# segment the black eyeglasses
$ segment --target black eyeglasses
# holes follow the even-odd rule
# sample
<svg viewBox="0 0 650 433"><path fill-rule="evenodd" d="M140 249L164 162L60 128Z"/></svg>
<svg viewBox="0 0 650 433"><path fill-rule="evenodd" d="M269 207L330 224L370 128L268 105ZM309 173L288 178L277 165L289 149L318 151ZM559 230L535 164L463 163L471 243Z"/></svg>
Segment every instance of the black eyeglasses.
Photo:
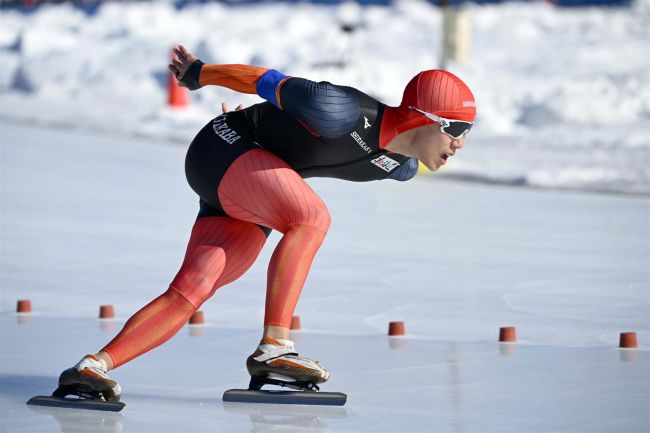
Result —
<svg viewBox="0 0 650 433"><path fill-rule="evenodd" d="M453 139L459 139L468 135L474 123L470 122L448 119L423 111L410 105L409 108L440 124L441 131Z"/></svg>

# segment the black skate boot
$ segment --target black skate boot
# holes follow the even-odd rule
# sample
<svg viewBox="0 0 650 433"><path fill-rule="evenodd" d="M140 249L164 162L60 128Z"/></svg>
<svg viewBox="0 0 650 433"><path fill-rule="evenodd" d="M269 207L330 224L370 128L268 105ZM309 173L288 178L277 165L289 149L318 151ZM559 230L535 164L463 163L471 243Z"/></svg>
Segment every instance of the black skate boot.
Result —
<svg viewBox="0 0 650 433"><path fill-rule="evenodd" d="M102 360L98 359L92 355L86 355L82 360L73 367L63 371L59 378L59 387L54 391L53 396L58 397L65 397L68 395L76 395L83 398L98 399L116 402L120 400L121 392L121 388L118 383L110 378L107 374L106 363Z"/></svg>
<svg viewBox="0 0 650 433"><path fill-rule="evenodd" d="M318 384L326 382L329 378L329 372L323 368L321 363L299 355L295 350L293 341L281 339L274 339L264 338L254 353L248 357L246 365L251 377L249 389L259 390L265 384L271 384L289 387L300 390L319 390Z"/></svg>
<svg viewBox="0 0 650 433"><path fill-rule="evenodd" d="M119 384L108 376L105 362L91 355L87 355L73 367L63 371L59 378L59 386L51 396L37 396L30 399L26 404L30 405L83 409L109 411L120 411L125 405L120 402L121 390Z"/></svg>
<svg viewBox="0 0 650 433"><path fill-rule="evenodd" d="M288 404L317 405L344 405L347 399L345 394L338 392L319 392L318 384L326 382L330 376L329 372L318 362L299 355L295 351L293 342L289 340L264 338L257 349L247 360L247 368L251 377L249 389L235 389L227 390L223 396L224 402ZM267 384L290 388L297 391L261 390L262 386Z"/></svg>

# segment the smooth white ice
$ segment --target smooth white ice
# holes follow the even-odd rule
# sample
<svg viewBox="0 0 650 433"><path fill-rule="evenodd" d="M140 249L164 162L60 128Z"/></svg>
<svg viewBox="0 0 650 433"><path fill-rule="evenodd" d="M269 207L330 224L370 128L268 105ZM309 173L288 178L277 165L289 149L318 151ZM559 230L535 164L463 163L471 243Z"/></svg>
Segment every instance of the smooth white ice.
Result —
<svg viewBox="0 0 650 433"><path fill-rule="evenodd" d="M304 329L292 334L300 351L323 362L333 373L323 390L347 392L349 399L344 408L323 408L224 404L220 397L225 389L247 386L244 360L258 341L262 322L266 263L279 236L273 234L257 263L244 278L220 290L203 308L208 323L201 327L185 327L171 342L112 372L122 386L126 409L117 415L62 409L35 409L24 404L30 396L52 392L59 372L106 343L130 315L165 289L180 265L198 201L186 184L183 172L184 147L132 139L0 123L2 194L0 341L0 431L17 432L640 432L650 431L650 245L650 202L649 198L573 193L442 181L434 176L401 183L390 181L360 184L321 179L308 181L329 206L334 224L316 260L297 309ZM520 341L512 346L496 343L499 326L516 325ZM637 331L640 345L638 350L617 350L619 332ZM389 320L405 320L408 337L385 337ZM100 322L96 317L100 304L114 304L119 319ZM35 312L28 316L14 314L16 299L31 298Z"/></svg>

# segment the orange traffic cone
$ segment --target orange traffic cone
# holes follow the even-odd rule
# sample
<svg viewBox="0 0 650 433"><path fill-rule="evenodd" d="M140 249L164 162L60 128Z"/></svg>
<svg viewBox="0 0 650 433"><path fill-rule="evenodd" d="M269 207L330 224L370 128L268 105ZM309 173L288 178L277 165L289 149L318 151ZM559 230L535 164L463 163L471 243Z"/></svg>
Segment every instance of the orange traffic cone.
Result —
<svg viewBox="0 0 650 433"><path fill-rule="evenodd" d="M172 107L179 108L183 108L189 106L189 99L188 88L180 87L177 80L174 75L170 71L168 82L168 105Z"/></svg>
<svg viewBox="0 0 650 433"><path fill-rule="evenodd" d="M181 87L179 86L178 81L172 72L170 71L168 75L168 105L175 108L183 108L189 106L189 92L187 88Z"/></svg>

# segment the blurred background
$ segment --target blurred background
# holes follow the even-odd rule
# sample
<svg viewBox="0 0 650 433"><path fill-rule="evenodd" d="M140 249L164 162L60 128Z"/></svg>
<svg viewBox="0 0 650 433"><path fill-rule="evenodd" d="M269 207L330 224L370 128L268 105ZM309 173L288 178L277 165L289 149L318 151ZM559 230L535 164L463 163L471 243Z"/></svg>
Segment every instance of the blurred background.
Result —
<svg viewBox="0 0 650 433"><path fill-rule="evenodd" d="M290 75L354 86L392 106L399 103L404 85L421 69L447 68L465 80L475 93L479 114L466 148L443 168L442 176L484 182L645 195L650 194L650 0L477 1L473 2L408 0L310 1L78 1L2 0L0 8L0 117L6 121L81 129L103 135L135 135L187 145L198 129L219 112L222 99L233 106L260 102L259 98L212 87L187 95L170 86L167 68L171 45L181 43L207 63L242 63L274 68Z"/></svg>

